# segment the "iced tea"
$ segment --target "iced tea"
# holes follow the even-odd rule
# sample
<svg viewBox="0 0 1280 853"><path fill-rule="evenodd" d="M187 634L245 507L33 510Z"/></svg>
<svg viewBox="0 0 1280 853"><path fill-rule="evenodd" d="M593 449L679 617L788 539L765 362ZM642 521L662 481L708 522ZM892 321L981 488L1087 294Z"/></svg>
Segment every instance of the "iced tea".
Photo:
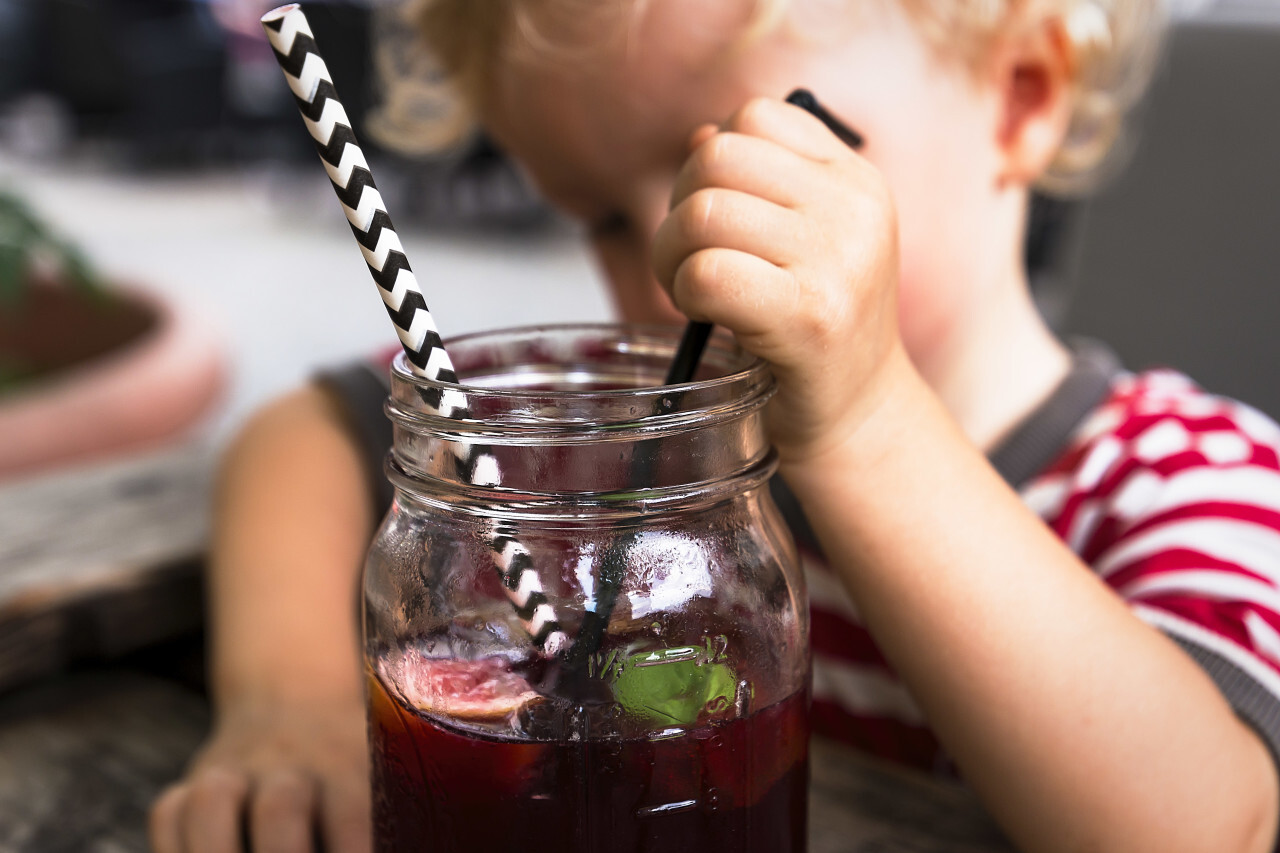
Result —
<svg viewBox="0 0 1280 853"><path fill-rule="evenodd" d="M570 736L546 740L499 735L482 726L464 729L407 706L371 672L370 677L370 734L374 771L375 847L377 851L452 853L578 853L660 851L799 853L805 850L808 767L808 699L806 690L741 718L715 721L694 727L673 726L639 737Z"/></svg>

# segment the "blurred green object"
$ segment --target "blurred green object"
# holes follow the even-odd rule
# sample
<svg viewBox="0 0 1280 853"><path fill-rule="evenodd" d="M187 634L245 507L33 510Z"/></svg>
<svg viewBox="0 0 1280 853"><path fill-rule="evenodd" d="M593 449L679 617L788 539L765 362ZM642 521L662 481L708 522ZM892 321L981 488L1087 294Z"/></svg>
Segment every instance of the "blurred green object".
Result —
<svg viewBox="0 0 1280 853"><path fill-rule="evenodd" d="M0 309L14 305L34 282L43 267L51 269L59 279L87 293L102 293L102 280L89 264L79 248L55 234L43 220L39 218L24 200L10 191L0 190Z"/></svg>
<svg viewBox="0 0 1280 853"><path fill-rule="evenodd" d="M0 188L0 398L71 365L95 357L131 340L154 323L149 309L135 308L109 287L78 247L54 231L18 193Z"/></svg>

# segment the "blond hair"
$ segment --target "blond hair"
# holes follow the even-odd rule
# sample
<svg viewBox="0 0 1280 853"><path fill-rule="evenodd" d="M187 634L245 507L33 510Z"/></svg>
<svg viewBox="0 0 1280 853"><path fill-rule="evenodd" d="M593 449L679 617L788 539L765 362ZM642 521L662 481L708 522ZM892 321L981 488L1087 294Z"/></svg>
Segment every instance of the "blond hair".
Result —
<svg viewBox="0 0 1280 853"><path fill-rule="evenodd" d="M942 57L978 70L995 42L1014 25L1059 18L1072 49L1074 78L1070 124L1057 156L1039 182L1038 189L1065 195L1090 188L1112 166L1126 116L1145 90L1155 66L1165 22L1163 0L895 0L907 10L921 32ZM504 50L562 54L569 49L547 35L567 26L643 6L648 0L409 0L393 20L385 17L379 29L379 70L387 85L387 98L370 128L380 139L403 148L435 152L466 137L472 127L475 110L487 93L495 57ZM781 25L795 0L754 0L755 10L742 38L749 39Z"/></svg>

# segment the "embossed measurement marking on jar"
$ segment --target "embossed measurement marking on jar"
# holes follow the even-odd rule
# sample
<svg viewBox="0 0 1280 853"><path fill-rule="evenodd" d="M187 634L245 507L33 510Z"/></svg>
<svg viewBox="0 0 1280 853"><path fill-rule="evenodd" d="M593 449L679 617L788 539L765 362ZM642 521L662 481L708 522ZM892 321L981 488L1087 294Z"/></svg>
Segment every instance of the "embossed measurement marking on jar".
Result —
<svg viewBox="0 0 1280 853"><path fill-rule="evenodd" d="M588 660L588 673L590 677L613 682L629 667L639 668L692 662L697 665L728 663L729 640L725 634L704 637L702 646L683 646L638 653L627 658L617 649L594 653Z"/></svg>
<svg viewBox="0 0 1280 853"><path fill-rule="evenodd" d="M683 811L696 807L698 804L698 800L690 799L655 806L643 807L637 810L637 815L643 817L667 814Z"/></svg>

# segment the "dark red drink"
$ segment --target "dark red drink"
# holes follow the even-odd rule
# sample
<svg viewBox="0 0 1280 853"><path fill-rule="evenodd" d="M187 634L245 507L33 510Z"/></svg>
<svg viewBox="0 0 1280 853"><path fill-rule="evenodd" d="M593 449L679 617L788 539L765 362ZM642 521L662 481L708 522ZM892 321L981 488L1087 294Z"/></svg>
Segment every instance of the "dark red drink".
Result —
<svg viewBox="0 0 1280 853"><path fill-rule="evenodd" d="M697 728L677 727L642 737L517 739L447 725L423 712L407 708L370 675L370 733L373 762L375 849L379 851L450 853L639 853L643 851L802 853L806 845L808 698L803 691L743 718L708 723Z"/></svg>

